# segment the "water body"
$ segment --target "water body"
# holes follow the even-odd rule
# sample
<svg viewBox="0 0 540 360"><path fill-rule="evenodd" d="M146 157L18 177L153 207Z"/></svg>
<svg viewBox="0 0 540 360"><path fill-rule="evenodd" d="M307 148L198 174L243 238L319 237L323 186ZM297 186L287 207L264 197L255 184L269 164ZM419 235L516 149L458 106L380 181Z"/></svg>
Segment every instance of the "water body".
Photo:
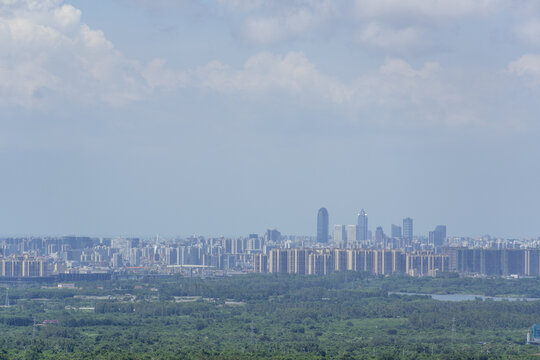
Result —
<svg viewBox="0 0 540 360"><path fill-rule="evenodd" d="M483 300L504 301L536 301L540 300L540 298L513 297L502 297L496 296L496 297L480 295L462 294L426 294L418 293L396 292L389 292L389 295L395 294L398 295L405 295L428 296L435 300L444 301L473 301L479 298Z"/></svg>

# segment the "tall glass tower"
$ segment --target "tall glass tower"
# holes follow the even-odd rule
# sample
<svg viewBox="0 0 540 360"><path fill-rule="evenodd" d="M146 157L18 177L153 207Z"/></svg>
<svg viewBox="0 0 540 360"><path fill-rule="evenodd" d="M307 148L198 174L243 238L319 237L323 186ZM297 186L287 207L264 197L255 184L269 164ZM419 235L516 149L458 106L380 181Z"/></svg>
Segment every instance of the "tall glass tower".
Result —
<svg viewBox="0 0 540 360"><path fill-rule="evenodd" d="M410 244L413 238L413 219L408 217L404 219L403 220L403 239L407 241L408 244Z"/></svg>
<svg viewBox="0 0 540 360"><path fill-rule="evenodd" d="M357 223L358 227L357 228L358 233L357 240L360 241L364 241L368 240L368 218L367 214L363 208L359 214L358 213L357 219Z"/></svg>
<svg viewBox="0 0 540 360"><path fill-rule="evenodd" d="M326 208L323 207L318 210L317 221L317 242L320 243L328 243L329 233L329 219L328 212Z"/></svg>

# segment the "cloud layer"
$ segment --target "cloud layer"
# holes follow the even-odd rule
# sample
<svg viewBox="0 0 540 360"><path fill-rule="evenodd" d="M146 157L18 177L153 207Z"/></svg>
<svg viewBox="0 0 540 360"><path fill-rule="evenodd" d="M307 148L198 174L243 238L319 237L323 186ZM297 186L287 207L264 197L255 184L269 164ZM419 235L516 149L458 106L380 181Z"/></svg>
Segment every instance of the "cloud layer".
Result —
<svg viewBox="0 0 540 360"><path fill-rule="evenodd" d="M9 51L3 51L0 56L0 101L4 104L16 104L26 106L47 106L50 97L65 97L83 102L104 102L112 104L119 104L138 99L144 91L144 85L140 80L140 67L138 63L125 58L106 38L102 31L91 29L88 25L81 22L81 11L59 0L38 1L2 0L0 14L0 47Z"/></svg>
<svg viewBox="0 0 540 360"><path fill-rule="evenodd" d="M526 54L508 64L508 71L512 74L522 78L531 86L536 86L540 85L540 54Z"/></svg>
<svg viewBox="0 0 540 360"><path fill-rule="evenodd" d="M284 55L264 51L249 57L241 68L236 68L216 60L189 70L168 68L164 60L157 59L146 65L124 57L105 36L102 31L92 29L81 21L81 11L60 1L44 2L20 1L3 2L1 15L0 44L11 51L0 58L1 98L4 104L16 104L26 106L45 106L61 97L84 103L102 102L118 105L143 98L156 89L172 90L187 87L211 90L232 94L238 93L261 94L268 92L284 92L291 95L325 99L331 103L354 105L384 104L408 102L419 104L425 99L440 95L434 92L431 84L438 69L438 64L426 64L421 70L415 70L403 60L387 59L380 69L363 77L346 82L322 72L301 52L290 51Z"/></svg>
<svg viewBox="0 0 540 360"><path fill-rule="evenodd" d="M450 123L480 123L477 108L482 107L465 95L467 89L443 63L429 59L407 61L404 56L386 56L375 66L365 68L353 77L321 70L306 52L291 50L284 51L258 50L246 58L242 65L232 65L225 59L214 59L189 69L180 69L160 58L146 63L125 57L101 31L82 22L80 10L60 0L0 0L0 48L10 50L0 53L0 105L12 105L28 107L47 107L61 105L67 101L88 104L102 103L119 106L153 96L159 91L175 91L179 89L203 90L235 95L264 96L267 92L307 98L316 103L323 102L352 111L368 108L382 108L407 109L424 118ZM437 27L439 22L471 16L484 16L509 6L505 0L422 1L416 0L358 0L354 2L297 0L291 1L235 1L217 1L217 6L235 19L244 38L255 43L267 45L306 36L341 18L353 21L356 41L362 45L393 50L413 47L422 42L426 29ZM540 57L533 52L515 58L506 67L506 74L524 79L527 85L535 87L540 83ZM516 36L536 47L535 36L540 32L537 19L530 19L514 27Z"/></svg>
<svg viewBox="0 0 540 360"><path fill-rule="evenodd" d="M224 7L237 23L237 29L246 40L263 44L268 44L305 35L327 24L329 20L340 13L341 2L327 0L315 1L296 0L260 1L230 1L218 0L219 4Z"/></svg>

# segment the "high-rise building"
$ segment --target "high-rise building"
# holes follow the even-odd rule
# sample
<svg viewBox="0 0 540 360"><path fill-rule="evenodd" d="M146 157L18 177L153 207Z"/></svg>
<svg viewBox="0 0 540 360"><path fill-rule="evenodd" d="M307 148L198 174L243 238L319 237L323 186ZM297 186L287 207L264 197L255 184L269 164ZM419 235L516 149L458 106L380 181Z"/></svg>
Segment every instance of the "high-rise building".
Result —
<svg viewBox="0 0 540 360"><path fill-rule="evenodd" d="M408 217L404 219L403 220L403 239L409 242L411 242L413 238L413 219Z"/></svg>
<svg viewBox="0 0 540 360"><path fill-rule="evenodd" d="M140 264L141 254L141 250L137 248L133 248L129 250L129 262L131 266L139 266ZM176 248L171 248L173 249L168 248L166 251L167 264L171 265L172 264L176 264L177 262L177 253ZM167 259L167 255L169 256Z"/></svg>
<svg viewBox="0 0 540 360"><path fill-rule="evenodd" d="M380 226L376 228L375 239L376 242L379 243L383 243L386 237L383 230L381 226Z"/></svg>
<svg viewBox="0 0 540 360"><path fill-rule="evenodd" d="M344 225L334 225L333 238L334 242L340 242L345 241L347 240L346 233L346 229Z"/></svg>
<svg viewBox="0 0 540 360"><path fill-rule="evenodd" d="M261 254L256 254L254 257L254 271L257 272L262 273L266 273L268 270L268 256L265 254L259 253Z"/></svg>
<svg viewBox="0 0 540 360"><path fill-rule="evenodd" d="M365 241L369 240L368 235L368 217L366 212L365 212L363 208L358 215L357 218L357 236L356 236L358 241Z"/></svg>
<svg viewBox="0 0 540 360"><path fill-rule="evenodd" d="M165 248L165 263L168 265L176 265L177 263L177 249L168 247L169 248ZM137 260L137 253L139 249L131 249L130 254L130 265L133 266L139 266L139 262Z"/></svg>
<svg viewBox="0 0 540 360"><path fill-rule="evenodd" d="M265 236L265 240L271 242L277 242L281 240L281 233L276 229L267 229Z"/></svg>
<svg viewBox="0 0 540 360"><path fill-rule="evenodd" d="M287 273L289 267L288 262L289 264L289 250L284 249L273 248L270 252L268 260L268 268L270 273Z"/></svg>
<svg viewBox="0 0 540 360"><path fill-rule="evenodd" d="M401 238L402 236L402 229L400 226L393 224L391 226L391 234L392 238Z"/></svg>
<svg viewBox="0 0 540 360"><path fill-rule="evenodd" d="M121 253L114 253L112 259L112 264L113 268L117 268L122 266L123 265L123 261Z"/></svg>
<svg viewBox="0 0 540 360"><path fill-rule="evenodd" d="M346 228L346 234L347 242L352 242L357 240L358 228L358 226L356 225L347 225Z"/></svg>
<svg viewBox="0 0 540 360"><path fill-rule="evenodd" d="M439 247L443 245L444 241L446 238L446 226L444 225L438 225L435 229L434 231L429 232L429 242L435 246L435 247Z"/></svg>
<svg viewBox="0 0 540 360"><path fill-rule="evenodd" d="M329 219L328 212L326 208L323 207L319 209L317 217L317 242L320 243L328 243L329 231L328 226L329 228Z"/></svg>

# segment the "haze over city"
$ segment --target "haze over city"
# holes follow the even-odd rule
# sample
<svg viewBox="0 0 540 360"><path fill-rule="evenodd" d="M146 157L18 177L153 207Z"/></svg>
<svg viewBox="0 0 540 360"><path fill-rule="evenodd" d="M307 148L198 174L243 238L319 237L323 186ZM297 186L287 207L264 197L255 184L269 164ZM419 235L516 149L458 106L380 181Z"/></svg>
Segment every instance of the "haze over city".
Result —
<svg viewBox="0 0 540 360"><path fill-rule="evenodd" d="M354 224L360 208L368 211L373 232L380 225L386 228L408 216L415 219L415 233L425 235L440 223L448 226L448 236L540 237L539 213L538 104L540 77L540 4L532 1L330 1L67 1L1 0L0 5L0 159L2 165L0 235L61 235L116 236L187 235L191 234L237 236L278 228L284 234L315 235L317 210L324 205L330 213L330 224Z"/></svg>

